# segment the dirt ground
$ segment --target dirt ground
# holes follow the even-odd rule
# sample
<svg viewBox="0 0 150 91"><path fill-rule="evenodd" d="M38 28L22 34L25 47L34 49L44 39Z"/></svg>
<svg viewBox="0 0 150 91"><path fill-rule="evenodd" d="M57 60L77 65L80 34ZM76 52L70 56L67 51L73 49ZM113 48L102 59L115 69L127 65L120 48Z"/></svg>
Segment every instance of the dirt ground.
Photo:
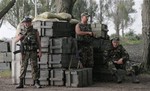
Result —
<svg viewBox="0 0 150 91"><path fill-rule="evenodd" d="M33 86L24 86L26 87L22 89L18 89L14 88L18 85L15 85L11 84L11 78L0 78L0 91L150 91L150 75L144 74L145 75L140 75L139 78L141 82L138 84L133 84L130 77L126 77L125 81L123 83L119 84L118 84L114 82L95 82L92 86L88 87L77 88L65 87L66 86L62 87L58 87L46 86L41 87L43 88L38 89Z"/></svg>

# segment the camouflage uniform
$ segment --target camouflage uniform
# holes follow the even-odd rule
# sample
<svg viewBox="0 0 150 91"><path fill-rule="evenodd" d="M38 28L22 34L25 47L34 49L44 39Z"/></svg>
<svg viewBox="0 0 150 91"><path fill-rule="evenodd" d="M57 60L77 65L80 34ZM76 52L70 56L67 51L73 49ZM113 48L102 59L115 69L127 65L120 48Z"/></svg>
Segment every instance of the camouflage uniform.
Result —
<svg viewBox="0 0 150 91"><path fill-rule="evenodd" d="M22 56L21 67L20 78L25 78L26 73L28 64L28 60L30 59L30 62L32 70L32 76L33 80L37 80L39 77L39 71L37 61L37 52L38 46L36 45L38 45L36 34L37 30L33 29L33 26L32 26L27 29L21 29L20 35L21 34L22 34L26 33L24 37L21 41L21 46L23 47Z"/></svg>
<svg viewBox="0 0 150 91"><path fill-rule="evenodd" d="M121 69L125 69L125 64L126 62L129 58L129 56L125 49L120 45L116 48L113 48L113 49L109 51L108 56L109 59L107 60L109 60L108 63L109 66L108 67L113 70ZM116 61L120 59L121 58L123 58L123 64L115 64L114 61Z"/></svg>
<svg viewBox="0 0 150 91"><path fill-rule="evenodd" d="M132 66L130 59L129 61L129 56L127 52L123 47L124 46L120 45L116 48L112 48L112 49L108 51L107 56L108 60L107 58L108 62L108 66L109 70L113 73L112 74L119 76L117 77L121 77L122 80L123 78L126 74L127 73L131 74L132 75L134 80L132 80L136 83L140 82L136 79L135 80L135 75L138 75L134 73L136 73L136 72L133 65ZM121 58L123 58L123 64L117 64L113 62L116 61L120 59Z"/></svg>
<svg viewBox="0 0 150 91"><path fill-rule="evenodd" d="M77 35L77 38L78 48L80 60L83 65L83 67L93 67L94 63L93 58L93 47L91 45L91 41L92 41L90 36L88 35ZM86 31L91 32L91 28L90 25L86 24L83 24L79 23L79 27L81 31Z"/></svg>

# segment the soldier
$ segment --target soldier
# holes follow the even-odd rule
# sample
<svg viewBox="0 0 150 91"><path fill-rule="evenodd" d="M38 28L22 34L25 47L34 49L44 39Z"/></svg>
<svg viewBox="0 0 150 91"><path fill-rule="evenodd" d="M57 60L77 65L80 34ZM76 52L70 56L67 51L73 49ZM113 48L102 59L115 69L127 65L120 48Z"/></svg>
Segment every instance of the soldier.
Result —
<svg viewBox="0 0 150 91"><path fill-rule="evenodd" d="M123 47L123 46L119 44L119 38L113 38L112 41L112 49L108 51L109 52L105 54L107 54L108 66L108 67L112 73L113 74L117 77L117 81L118 83L122 83L122 81L124 77L126 74L126 72L130 73L132 76L132 82L135 83L139 83L139 80L137 78L137 74L135 74L136 72L134 68L131 64L129 58L129 56L127 52Z"/></svg>
<svg viewBox="0 0 150 91"><path fill-rule="evenodd" d="M38 88L42 87L39 84L39 71L37 61L37 57L41 58L40 57L42 56L41 51L41 45L40 41L39 32L35 29L33 28L32 24L31 20L32 22L32 19L28 17L25 17L22 22L22 25L24 26L20 27L20 33L16 36L15 43L19 41L21 42L21 51L22 49L21 53L22 57L21 63L21 67L20 78L19 86L15 87L18 88L23 88L24 86L24 79L26 74L28 63L29 57L30 59L30 61L32 69L32 77L35 82L35 86ZM38 54L37 52L38 50Z"/></svg>
<svg viewBox="0 0 150 91"><path fill-rule="evenodd" d="M91 39L90 41L91 36L93 36L93 34L91 30L91 28L89 24L87 24L89 15L87 12L85 12L81 14L81 22L76 25L75 29L77 41L79 54L80 60L84 68L85 67L93 67L94 62L93 61L93 49L90 43L91 43Z"/></svg>

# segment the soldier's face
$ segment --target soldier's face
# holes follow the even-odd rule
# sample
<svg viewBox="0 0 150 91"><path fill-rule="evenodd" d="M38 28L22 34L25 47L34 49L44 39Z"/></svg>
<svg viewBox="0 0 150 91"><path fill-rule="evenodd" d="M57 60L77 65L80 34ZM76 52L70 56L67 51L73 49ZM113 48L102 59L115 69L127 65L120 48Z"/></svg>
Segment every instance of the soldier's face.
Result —
<svg viewBox="0 0 150 91"><path fill-rule="evenodd" d="M114 48L118 47L119 43L119 41L112 41L112 44Z"/></svg>
<svg viewBox="0 0 150 91"><path fill-rule="evenodd" d="M31 26L31 22L23 22L23 25L27 28Z"/></svg>
<svg viewBox="0 0 150 91"><path fill-rule="evenodd" d="M87 22L88 21L88 17L86 16L82 16L81 20L84 22Z"/></svg>

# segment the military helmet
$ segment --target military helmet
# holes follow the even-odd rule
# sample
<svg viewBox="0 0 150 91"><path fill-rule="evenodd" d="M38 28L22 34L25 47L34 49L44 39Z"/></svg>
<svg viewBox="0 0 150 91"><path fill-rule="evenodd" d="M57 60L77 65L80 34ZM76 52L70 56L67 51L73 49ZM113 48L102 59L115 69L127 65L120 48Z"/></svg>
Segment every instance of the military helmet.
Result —
<svg viewBox="0 0 150 91"><path fill-rule="evenodd" d="M115 37L111 40L114 41L119 41L121 40L117 37Z"/></svg>
<svg viewBox="0 0 150 91"><path fill-rule="evenodd" d="M24 22L31 22L32 20L33 19L28 16L25 16L23 20L21 21Z"/></svg>
<svg viewBox="0 0 150 91"><path fill-rule="evenodd" d="M90 15L89 16L88 12L84 12L80 15L82 16L80 17L85 16L89 17Z"/></svg>

